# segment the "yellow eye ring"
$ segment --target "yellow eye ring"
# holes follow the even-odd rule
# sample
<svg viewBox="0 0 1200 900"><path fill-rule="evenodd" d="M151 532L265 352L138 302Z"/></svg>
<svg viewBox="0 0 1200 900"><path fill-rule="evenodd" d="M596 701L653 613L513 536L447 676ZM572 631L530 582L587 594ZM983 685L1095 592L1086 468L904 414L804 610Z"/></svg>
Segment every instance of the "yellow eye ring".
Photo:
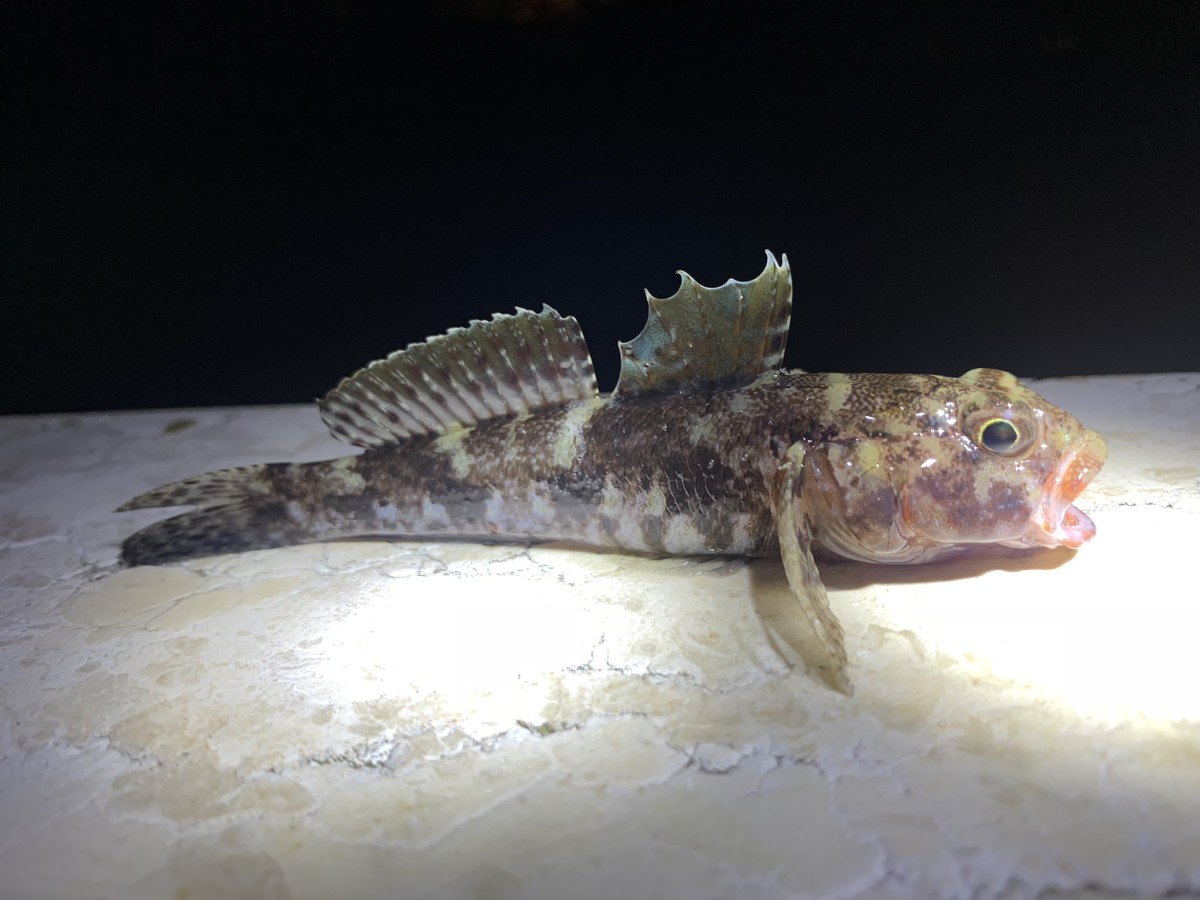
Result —
<svg viewBox="0 0 1200 900"><path fill-rule="evenodd" d="M1021 443L1022 437L1019 428L1011 421L1004 418L996 417L988 420L981 425L978 430L977 443L992 452L1003 454L1009 452Z"/></svg>

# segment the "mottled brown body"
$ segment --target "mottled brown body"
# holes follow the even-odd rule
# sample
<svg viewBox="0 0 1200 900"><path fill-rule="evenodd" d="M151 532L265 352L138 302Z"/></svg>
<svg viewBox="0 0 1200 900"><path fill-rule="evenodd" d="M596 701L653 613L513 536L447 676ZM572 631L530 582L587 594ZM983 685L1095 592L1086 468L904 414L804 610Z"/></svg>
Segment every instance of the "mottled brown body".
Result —
<svg viewBox="0 0 1200 900"><path fill-rule="evenodd" d="M972 459L982 452L947 434L966 389L961 380L927 375L774 373L744 388L678 396L575 401L561 409L500 419L369 450L359 456L312 464L273 464L239 471L256 473L266 499L252 529L242 528L232 549L278 546L321 539L380 536L509 540L568 540L596 546L673 554L773 555L779 551L773 509L776 474L789 446L800 443L808 452L809 516L815 539L834 555L875 561L916 562L954 547L898 539L896 519L904 491L923 492L941 506L961 546L971 537L995 541L998 518L1011 520L1006 536L1015 540L1026 528L1028 494L1019 482L980 481ZM181 481L177 503L194 502Z"/></svg>
<svg viewBox="0 0 1200 900"><path fill-rule="evenodd" d="M504 540L568 540L598 546L679 554L769 555L777 550L771 507L771 486L779 455L792 435L816 428L824 398L825 375L802 375L776 379L744 391L662 398L578 401L558 411L508 419L366 452L347 467L318 464L309 471L293 467L295 511L300 527L331 536L357 534L484 538ZM802 400L788 416L779 416L778 403L785 391Z"/></svg>
<svg viewBox="0 0 1200 900"><path fill-rule="evenodd" d="M242 530L240 550L344 537L387 536L508 540L567 540L598 546L675 554L769 555L778 551L771 511L771 484L781 453L795 437L829 435L826 374L776 375L746 389L708 394L616 400L605 398L577 401L562 409L501 419L369 450L359 456L308 464L273 464L241 470L261 481L272 508L256 522L257 537ZM175 499L180 504L194 501L184 480ZM843 417L848 426L854 416L848 409Z"/></svg>
<svg viewBox="0 0 1200 900"><path fill-rule="evenodd" d="M376 536L442 539L565 540L603 547L674 554L780 555L801 608L829 652L835 683L848 690L842 635L813 562L813 549L869 562L913 563L981 543L1078 547L1095 533L1090 519L1070 504L1101 466L1106 451L1100 437L1004 372L979 368L962 376L804 373L779 370L792 306L790 270L768 254L768 266L756 280L703 289L684 274L680 292L664 301L649 297L650 315L641 335L622 346L622 375L612 395L599 395L579 324L547 308L475 323L373 363L339 384L321 403L322 417L336 436L366 449L362 455L312 464L269 464L200 475L144 493L123 508L194 504L195 510L137 532L124 543L122 558L132 565L326 539Z"/></svg>

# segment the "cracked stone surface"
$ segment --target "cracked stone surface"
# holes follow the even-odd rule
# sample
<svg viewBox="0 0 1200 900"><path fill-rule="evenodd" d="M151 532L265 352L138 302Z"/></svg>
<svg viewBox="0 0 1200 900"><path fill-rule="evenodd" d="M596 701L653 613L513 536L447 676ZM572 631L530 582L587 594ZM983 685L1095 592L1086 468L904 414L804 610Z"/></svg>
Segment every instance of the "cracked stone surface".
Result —
<svg viewBox="0 0 1200 900"><path fill-rule="evenodd" d="M1192 567L1200 526L1200 374L1044 381L1037 388L1108 438L1110 461L1080 503L1098 525L1098 538L1077 554L1059 551L897 569L849 564L822 567L845 628L857 695L841 697L808 670L779 562L657 560L567 548L352 542L305 546L129 571L116 567L118 541L163 513L111 514L123 500L155 484L224 465L345 455L308 406L0 419L0 896L7 898L517 898L1086 897L1200 896L1200 595Z"/></svg>

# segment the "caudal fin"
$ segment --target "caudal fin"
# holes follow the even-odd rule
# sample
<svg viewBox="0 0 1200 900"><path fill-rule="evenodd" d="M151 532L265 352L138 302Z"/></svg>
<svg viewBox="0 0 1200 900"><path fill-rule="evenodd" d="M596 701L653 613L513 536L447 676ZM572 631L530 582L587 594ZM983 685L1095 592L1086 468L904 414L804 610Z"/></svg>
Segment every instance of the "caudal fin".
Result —
<svg viewBox="0 0 1200 900"><path fill-rule="evenodd" d="M118 512L143 508L194 505L197 509L149 526L130 536L122 543L121 562L128 566L161 564L196 557L289 545L303 540L302 528L289 513L285 486L294 467L287 464L264 464L210 472L161 486L132 499L118 508Z"/></svg>

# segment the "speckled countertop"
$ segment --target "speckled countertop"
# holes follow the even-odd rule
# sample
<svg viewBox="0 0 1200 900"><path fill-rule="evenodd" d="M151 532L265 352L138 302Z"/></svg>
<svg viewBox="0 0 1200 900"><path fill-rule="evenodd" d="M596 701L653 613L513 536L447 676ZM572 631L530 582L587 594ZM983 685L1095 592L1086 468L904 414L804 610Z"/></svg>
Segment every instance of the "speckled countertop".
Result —
<svg viewBox="0 0 1200 900"><path fill-rule="evenodd" d="M823 567L833 603L845 626L857 696L839 696L803 668L779 562L697 564L569 549L390 543L331 543L202 560L167 568L117 569L118 541L163 513L111 514L129 496L164 481L229 464L342 455L307 406L0 419L0 898L585 898L982 897L1200 895L1200 593L1194 573L1200 535L1200 374L1045 381L1035 388L1109 439L1109 463L1078 504L1095 520L1099 536L1085 549L896 569L849 564Z"/></svg>

